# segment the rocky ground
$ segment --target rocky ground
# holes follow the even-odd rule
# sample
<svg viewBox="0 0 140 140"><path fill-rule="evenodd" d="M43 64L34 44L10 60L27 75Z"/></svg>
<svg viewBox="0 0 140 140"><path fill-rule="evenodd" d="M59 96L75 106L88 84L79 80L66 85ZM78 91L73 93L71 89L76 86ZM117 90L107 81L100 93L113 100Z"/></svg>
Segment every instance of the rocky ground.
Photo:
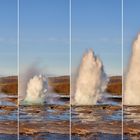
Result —
<svg viewBox="0 0 140 140"><path fill-rule="evenodd" d="M66 140L69 139L70 135L69 136L70 130L70 114L69 116L70 110L69 102L68 98L65 99L60 97L56 99L58 100L54 103L56 104L51 104L47 103L47 104L41 106L39 105L31 106L25 105L21 105L19 106L19 110L20 114L19 115L20 121L19 126L20 138L27 139L34 139L32 138L38 139L38 140L42 138L50 140L53 138ZM83 139L87 139L88 140L96 138L101 140L108 139L119 140L121 137L121 107L118 102L117 106L106 105L86 106L71 106L72 112L71 117L71 135L73 140ZM7 101L8 97L5 97L6 101L13 103L13 105L12 104L7 107L5 106L1 106L1 110L8 113L4 113L0 115L4 117L0 122L0 133L5 135L7 137L10 135L14 135L14 137L17 133L17 128L16 113L17 109L14 105L15 103L16 105L16 100L8 100ZM58 101L59 103L56 102Z"/></svg>
<svg viewBox="0 0 140 140"><path fill-rule="evenodd" d="M51 77L48 79L48 83L52 88L52 93L56 92L56 98L53 97L54 101L48 104L41 106L31 106L21 105L19 106L20 114L20 121L19 126L20 136L21 140L24 139L60 139L67 140L70 136L69 134L70 130L70 118L69 93L69 89L70 85L68 76L63 76L61 77ZM105 103L99 104L95 106L71 106L71 135L72 140L87 139L85 140L98 139L103 140L108 139L117 140L121 140L122 126L122 121L121 96L122 90L121 92L122 81L120 76L111 77L106 90L109 94L108 98ZM11 77L6 77L0 78L0 131L0 139L15 140L17 137L17 79L16 75ZM137 140L140 136L140 106L124 106L124 119L123 123L124 139L128 140L131 139L135 139Z"/></svg>
<svg viewBox="0 0 140 140"><path fill-rule="evenodd" d="M123 126L124 130L123 128L125 138L129 140L130 139L139 140L140 136L140 106L126 106L125 104L124 108L123 113L124 111L124 119L123 123L124 122Z"/></svg>
<svg viewBox="0 0 140 140"><path fill-rule="evenodd" d="M103 139L102 137L103 135L107 135L108 138L114 140L114 138L119 139L117 140L121 139L121 134L122 130L121 125L121 106L115 106L101 105L98 105L94 106L73 106L72 109L72 133L74 136L78 136L80 138L84 138L82 137L93 139L98 137L99 139Z"/></svg>
<svg viewBox="0 0 140 140"><path fill-rule="evenodd" d="M17 95L12 95L1 93L0 94L0 139L3 140L7 139L8 140L16 140L17 136L17 125L18 127L17 122Z"/></svg>

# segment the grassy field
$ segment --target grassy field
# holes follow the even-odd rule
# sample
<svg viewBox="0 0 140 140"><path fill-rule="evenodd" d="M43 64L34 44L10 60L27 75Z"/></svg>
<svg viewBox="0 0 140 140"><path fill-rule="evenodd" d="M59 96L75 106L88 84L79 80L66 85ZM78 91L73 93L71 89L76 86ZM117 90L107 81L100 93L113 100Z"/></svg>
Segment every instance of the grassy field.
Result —
<svg viewBox="0 0 140 140"><path fill-rule="evenodd" d="M53 91L60 94L65 95L69 95L70 91L70 81L69 76L61 76L59 77L50 77L48 78L48 82L49 86L51 86ZM11 76L7 77L4 77L0 78L0 92L8 93L12 94L16 94L18 89L18 87L17 76ZM120 76L112 76L109 81L108 84L106 91L112 94L117 95L121 95L122 91L122 77Z"/></svg>
<svg viewBox="0 0 140 140"><path fill-rule="evenodd" d="M108 85L106 91L113 94L117 95L121 95L122 93L122 77L120 76L114 76L110 77L110 81L109 79Z"/></svg>
<svg viewBox="0 0 140 140"><path fill-rule="evenodd" d="M51 86L54 92L59 93L61 93L63 95L64 94L65 95L69 95L70 91L70 81L69 76L61 76L59 77L50 77L48 81L49 86Z"/></svg>
<svg viewBox="0 0 140 140"><path fill-rule="evenodd" d="M7 93L13 94L17 94L18 90L18 83L17 76L7 76L9 77L4 77L0 78L0 92L3 92L9 94Z"/></svg>

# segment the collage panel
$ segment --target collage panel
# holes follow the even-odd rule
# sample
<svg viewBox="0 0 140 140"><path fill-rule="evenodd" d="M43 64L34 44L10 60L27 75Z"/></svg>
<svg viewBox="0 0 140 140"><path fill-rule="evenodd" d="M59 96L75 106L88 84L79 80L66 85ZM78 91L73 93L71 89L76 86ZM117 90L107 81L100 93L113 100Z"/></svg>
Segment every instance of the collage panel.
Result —
<svg viewBox="0 0 140 140"><path fill-rule="evenodd" d="M1 18L0 25L0 140L16 140L17 138L17 112L18 108L17 99L18 96L17 91L18 87L17 86L17 1L15 0L0 0L0 20Z"/></svg>
<svg viewBox="0 0 140 140"><path fill-rule="evenodd" d="M132 0L125 0L124 3L124 14L123 18L124 22L123 29L124 27L123 34L124 34L123 39L124 44L123 47L124 51L123 56L123 64L124 74L123 79L124 77L123 92L124 93L123 100L123 105L124 103L123 112L123 136L125 140L139 140L140 138L140 90L140 78L139 74L140 70L140 28L139 9L140 2L139 0L135 0L135 2Z"/></svg>
<svg viewBox="0 0 140 140"><path fill-rule="evenodd" d="M122 140L122 41L121 43L122 35L121 36L122 30L121 25L122 21L121 19L122 17L121 0L113 1L115 0L72 0L72 12L71 19L72 23L71 30L71 91L71 136L72 140L78 140L82 139L91 140L97 139L102 140Z"/></svg>
<svg viewBox="0 0 140 140"><path fill-rule="evenodd" d="M33 139L40 140L44 139L51 140L68 140L70 136L69 135L70 118L69 93L69 72L69 19L69 1L65 0L57 1L59 0L20 0L19 11L19 33L20 31L19 40L19 104L19 140L26 140Z"/></svg>

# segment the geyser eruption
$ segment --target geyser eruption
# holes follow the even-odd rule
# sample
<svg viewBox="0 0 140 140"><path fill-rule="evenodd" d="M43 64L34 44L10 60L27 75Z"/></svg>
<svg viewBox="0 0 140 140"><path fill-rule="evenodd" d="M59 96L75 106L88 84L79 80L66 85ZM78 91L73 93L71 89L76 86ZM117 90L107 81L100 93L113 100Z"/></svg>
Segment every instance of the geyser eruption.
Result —
<svg viewBox="0 0 140 140"><path fill-rule="evenodd" d="M125 81L124 94L124 104L127 105L140 105L140 75L139 77L140 71L140 33L137 38L134 42L132 48L132 52L129 65L128 70Z"/></svg>
<svg viewBox="0 0 140 140"><path fill-rule="evenodd" d="M31 104L43 104L45 101L45 99L47 91L47 80L45 76L41 75L37 76L36 74L34 77L30 79L27 85L27 89L26 93L27 93L25 98L24 101L25 102Z"/></svg>
<svg viewBox="0 0 140 140"><path fill-rule="evenodd" d="M20 69L19 80L19 84L20 82L19 87L19 99L22 103L22 100L26 97L27 85L27 84L31 78L32 79L35 75L39 75L42 74L42 71L38 68L36 63L31 64L30 66L23 70L21 71Z"/></svg>
<svg viewBox="0 0 140 140"><path fill-rule="evenodd" d="M101 95L101 93L103 93L106 87L108 79L104 71L103 65L101 61L98 57L97 58L92 50L90 50L83 56L82 61L79 70L79 72L76 85L76 91L74 99L75 99L75 103L79 105L91 105L96 104L99 99L100 99Z"/></svg>

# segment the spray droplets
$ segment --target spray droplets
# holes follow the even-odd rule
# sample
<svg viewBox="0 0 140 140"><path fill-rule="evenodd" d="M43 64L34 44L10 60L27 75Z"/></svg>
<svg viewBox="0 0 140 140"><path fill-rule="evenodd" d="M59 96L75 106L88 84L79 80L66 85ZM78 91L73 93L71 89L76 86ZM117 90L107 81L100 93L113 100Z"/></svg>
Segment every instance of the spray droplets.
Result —
<svg viewBox="0 0 140 140"><path fill-rule="evenodd" d="M80 64L79 74L77 79L76 88L75 99L75 103L81 105L91 105L96 104L99 99L100 99L101 93L105 90L108 80L103 68L103 65L101 61L98 57L96 57L92 50L90 50L83 56L81 66Z"/></svg>
<svg viewBox="0 0 140 140"><path fill-rule="evenodd" d="M127 105L140 105L140 75L139 77L140 69L140 34L139 34L132 47L132 52L129 65L127 74L125 82L124 95L124 104Z"/></svg>
<svg viewBox="0 0 140 140"><path fill-rule="evenodd" d="M45 102L45 99L47 91L47 80L45 76L39 75L38 77L37 75L35 76L29 80L29 81L27 85L27 92L26 90L27 94L26 97L24 101L32 104L41 104Z"/></svg>

